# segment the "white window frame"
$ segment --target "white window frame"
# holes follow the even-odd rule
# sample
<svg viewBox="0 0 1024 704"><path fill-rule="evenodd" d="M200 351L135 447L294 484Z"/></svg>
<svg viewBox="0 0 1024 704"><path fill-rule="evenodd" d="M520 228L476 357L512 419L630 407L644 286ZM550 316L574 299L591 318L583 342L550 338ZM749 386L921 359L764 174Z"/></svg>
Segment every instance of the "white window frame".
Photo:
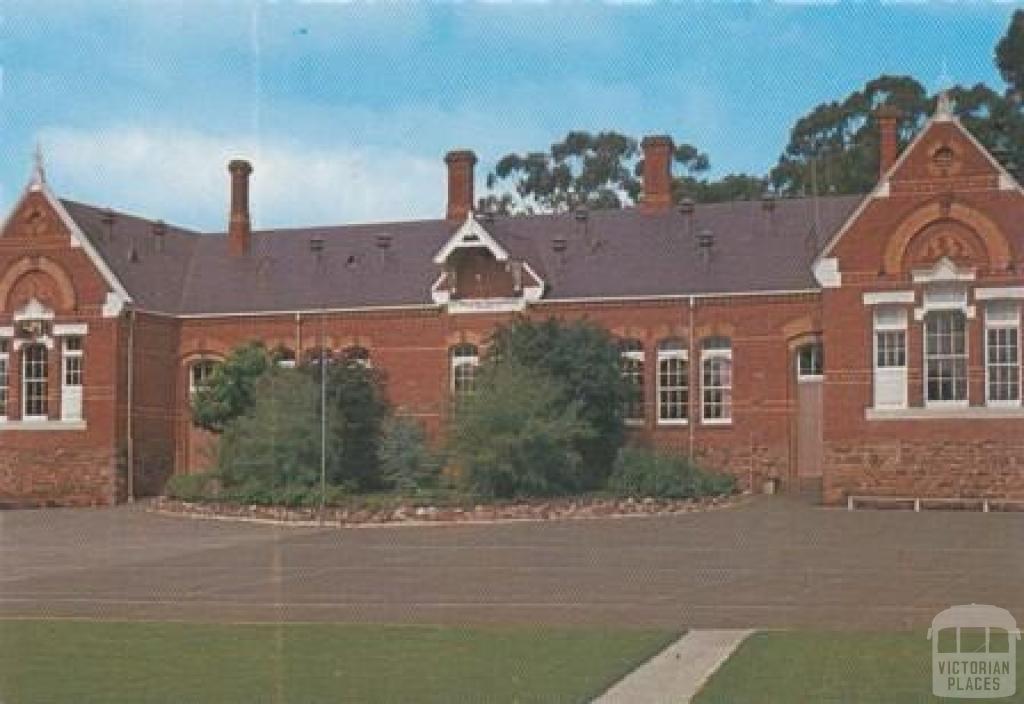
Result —
<svg viewBox="0 0 1024 704"><path fill-rule="evenodd" d="M0 422L5 422L8 417L8 406L10 399L10 352L12 345L11 339L4 337L0 337Z"/></svg>
<svg viewBox="0 0 1024 704"><path fill-rule="evenodd" d="M452 347L450 351L450 394L453 399L458 400L471 396L475 393L477 369L480 363L479 348L471 343L461 343ZM469 379L469 384L461 389L458 382L463 379ZM471 373L467 376L463 376L462 369L472 369Z"/></svg>
<svg viewBox="0 0 1024 704"><path fill-rule="evenodd" d="M731 340L728 340L729 346L708 348L706 342L701 351L700 381L701 385L701 420L704 425L730 425L733 421L733 400L734 380L733 357ZM711 386L707 384L705 369L710 362L728 362L728 384ZM708 391L722 391L721 405L723 409L723 415L719 417L709 417L707 411L710 404L707 397Z"/></svg>
<svg viewBox="0 0 1024 704"><path fill-rule="evenodd" d="M202 382L207 381L220 363L217 359L206 358L197 359L190 363L188 368L189 380L189 389L190 397L194 396L201 387L202 389L204 385L197 381L196 375L199 368L205 368L209 370L203 375Z"/></svg>
<svg viewBox="0 0 1024 704"><path fill-rule="evenodd" d="M639 390L638 398L628 400L625 405L623 415L626 425L643 425L646 419L645 358L645 349L642 341L635 338L625 338L620 341L620 359L621 373L630 389L635 388ZM640 415L629 416L629 411L633 408L635 403Z"/></svg>
<svg viewBox="0 0 1024 704"><path fill-rule="evenodd" d="M84 338L77 335L62 338L61 383L61 421L79 421L83 419L84 346ZM72 339L77 341L77 349L73 349Z"/></svg>
<svg viewBox="0 0 1024 704"><path fill-rule="evenodd" d="M1021 357L1021 324L1020 317L1021 313L1019 305L1006 301L990 302L986 307L985 312L984 346L985 374L985 393L986 405L997 407L1018 407L1022 405L1022 380ZM991 375L993 367L1016 368L1016 399L992 399L991 394ZM1013 330L1011 337L1015 344L1016 359L1015 363L992 362L990 358L991 344L989 332ZM1001 308L1009 314L1001 318L996 312Z"/></svg>
<svg viewBox="0 0 1024 704"><path fill-rule="evenodd" d="M373 368L372 360L372 356L369 349L361 345L352 345L342 350L341 356L346 364L351 363L355 364L369 370Z"/></svg>
<svg viewBox="0 0 1024 704"><path fill-rule="evenodd" d="M661 426L687 425L689 421L690 397L690 375L689 358L686 343L676 338L660 341L657 351L656 379L657 424ZM664 383L662 366L681 363L682 367L681 379L683 384L667 386ZM674 393L682 396L682 401L667 401L665 395ZM663 411L670 407L681 411L682 417L676 417Z"/></svg>
<svg viewBox="0 0 1024 704"><path fill-rule="evenodd" d="M970 344L969 321L967 314L960 305L959 306L937 307L927 310L922 320L922 379L924 404L926 408L952 408L969 406L970 394ZM931 399L929 393L930 380L929 375L929 362L932 358L928 351L928 323L931 318L938 315L961 315L964 323L963 330L963 345L964 351L962 355L964 372L964 399ZM960 355L940 355L945 359L958 359Z"/></svg>
<svg viewBox="0 0 1024 704"><path fill-rule="evenodd" d="M903 409L908 407L908 318L907 309L879 307L873 312L872 348L873 392L873 409ZM882 335L900 335L902 339L902 364L887 364L883 365L879 363L880 341ZM884 386L898 387L900 391L898 403L883 403L879 401L880 389Z"/></svg>
<svg viewBox="0 0 1024 704"><path fill-rule="evenodd" d="M21 348L22 359L21 370L21 397L22 421L29 422L44 422L49 420L49 366L51 362L50 351L45 343L33 343L25 345ZM28 413L30 399L29 388L30 384L41 384L44 391L42 398L43 413ZM30 364L38 366L38 362L30 359L30 352L41 349L45 356L42 365L43 376L30 376L28 372ZM39 396L32 394L31 399L36 401Z"/></svg>
<svg viewBox="0 0 1024 704"><path fill-rule="evenodd" d="M798 346L796 350L796 357L795 361L797 378L798 383L820 381L824 378L824 350L822 341L811 341ZM803 356L802 354L805 349L817 350L817 354L811 354L812 361L816 360L821 371L817 373L805 373L802 366Z"/></svg>

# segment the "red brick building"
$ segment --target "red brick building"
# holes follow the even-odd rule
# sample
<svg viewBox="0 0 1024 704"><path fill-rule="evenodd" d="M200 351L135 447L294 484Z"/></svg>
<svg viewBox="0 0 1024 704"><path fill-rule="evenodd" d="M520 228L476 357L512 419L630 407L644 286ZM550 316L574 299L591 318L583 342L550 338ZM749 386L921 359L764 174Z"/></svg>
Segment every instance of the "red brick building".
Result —
<svg viewBox="0 0 1024 704"><path fill-rule="evenodd" d="M315 353L320 340L336 354L361 354L386 372L392 405L438 431L452 396L471 384L477 358L493 326L517 313L596 320L622 340L623 371L644 393L627 411L634 434L728 471L755 488L774 477L784 489L819 484L831 503L853 494L1024 498L1024 408L1021 403L1020 311L1024 300L1024 191L956 120L943 100L936 114L899 155L896 117L880 113L882 174L868 195L697 205L672 203L669 138L645 139L644 195L635 209L507 218L473 214L473 153L450 152L447 217L430 221L253 232L248 215L249 163L231 162L230 218L227 233L202 233L57 198L39 168L0 232L0 504L96 504L156 493L170 475L205 467L211 440L191 425L188 410L189 391L231 348L253 339L290 351L297 360Z"/></svg>

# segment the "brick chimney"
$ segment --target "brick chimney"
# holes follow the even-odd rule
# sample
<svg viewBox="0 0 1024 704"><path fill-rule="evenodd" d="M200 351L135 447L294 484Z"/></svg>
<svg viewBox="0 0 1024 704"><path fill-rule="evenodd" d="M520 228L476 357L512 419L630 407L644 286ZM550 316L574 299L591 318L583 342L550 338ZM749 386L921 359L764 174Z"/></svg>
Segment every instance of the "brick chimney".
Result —
<svg viewBox="0 0 1024 704"><path fill-rule="evenodd" d="M228 166L231 177L231 191L229 225L228 231L229 251L232 256L242 256L249 253L251 245L251 223L249 207L249 177L253 170L251 164L245 160L236 159L231 161Z"/></svg>
<svg viewBox="0 0 1024 704"><path fill-rule="evenodd" d="M879 135L879 174L880 178L884 176L895 162L898 154L898 124L903 114L899 109L891 105L886 104L878 108L875 115L878 123Z"/></svg>
<svg viewBox="0 0 1024 704"><path fill-rule="evenodd" d="M458 150L448 152L445 157L445 161L448 171L448 197L446 218L451 221L460 221L465 219L474 206L474 167L477 161L475 153L470 150Z"/></svg>
<svg viewBox="0 0 1024 704"><path fill-rule="evenodd" d="M644 137L642 144L644 162L642 178L643 182L643 192L640 205L643 212L666 212L672 207L672 176L671 171L674 149L674 144L670 136L660 135Z"/></svg>

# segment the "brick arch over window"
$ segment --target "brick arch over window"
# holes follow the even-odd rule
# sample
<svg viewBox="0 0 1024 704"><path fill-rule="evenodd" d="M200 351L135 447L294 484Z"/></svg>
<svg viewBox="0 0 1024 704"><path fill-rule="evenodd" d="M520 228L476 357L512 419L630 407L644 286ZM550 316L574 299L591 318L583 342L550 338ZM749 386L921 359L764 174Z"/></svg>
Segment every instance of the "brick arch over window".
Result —
<svg viewBox="0 0 1024 704"><path fill-rule="evenodd" d="M10 266L0 279L0 310L12 310L17 301L11 301L11 295L25 281L26 277L39 277L49 284L48 287L57 298L52 304L59 310L65 311L74 310L77 306L77 295L70 277L62 266L45 257L24 257Z"/></svg>
<svg viewBox="0 0 1024 704"><path fill-rule="evenodd" d="M791 320L784 324L781 329L783 337L787 340L787 344L790 350L794 349L805 342L816 338L820 338L822 326L819 316L815 314L802 316Z"/></svg>
<svg viewBox="0 0 1024 704"><path fill-rule="evenodd" d="M1012 260L1013 254L1008 240L999 227L990 219L982 213L962 203L945 204L939 201L934 201L916 210L903 220L890 237L883 258L883 268L886 274L897 274L903 272L908 251L914 239L936 224L944 221L967 229L983 244L987 261L990 267L997 270L1005 270Z"/></svg>

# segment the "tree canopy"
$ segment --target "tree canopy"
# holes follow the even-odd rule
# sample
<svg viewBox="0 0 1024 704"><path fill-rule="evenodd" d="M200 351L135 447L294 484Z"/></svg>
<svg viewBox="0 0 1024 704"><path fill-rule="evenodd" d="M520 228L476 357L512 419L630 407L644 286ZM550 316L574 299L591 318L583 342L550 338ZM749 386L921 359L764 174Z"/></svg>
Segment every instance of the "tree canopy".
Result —
<svg viewBox="0 0 1024 704"><path fill-rule="evenodd" d="M777 163L763 177L755 174L732 174L710 179L711 157L693 144L680 143L673 156L673 197L677 203L686 197L700 203L755 198L769 188L783 196L866 193L878 179L879 139L875 111L883 105L894 106L902 113L898 134L904 147L935 109L937 94L931 94L916 78L906 75L880 75L841 99L822 102L797 119ZM572 131L545 150L506 154L487 177L488 194L480 200L479 209L505 214L560 212L582 205L592 209L628 207L636 202L642 188L642 157L637 139L614 131ZM1024 164L1024 10L1017 10L994 50L995 63L1007 87L1001 91L981 83L948 88L954 111L965 126L1012 172Z"/></svg>

